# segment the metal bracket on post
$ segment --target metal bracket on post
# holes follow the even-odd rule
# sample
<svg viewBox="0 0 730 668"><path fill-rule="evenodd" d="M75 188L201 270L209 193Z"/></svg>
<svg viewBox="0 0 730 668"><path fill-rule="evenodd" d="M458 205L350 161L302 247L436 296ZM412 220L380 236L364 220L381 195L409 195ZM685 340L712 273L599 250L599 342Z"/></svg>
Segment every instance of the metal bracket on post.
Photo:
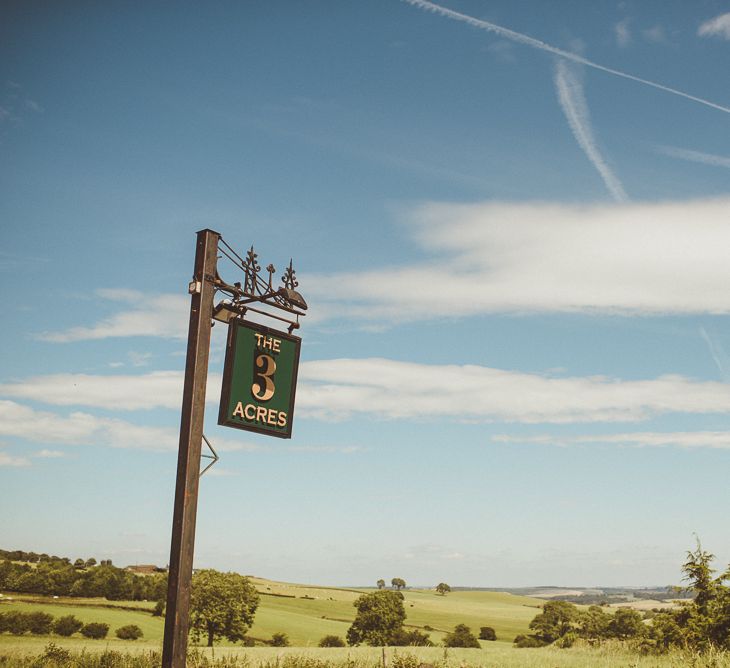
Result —
<svg viewBox="0 0 730 668"><path fill-rule="evenodd" d="M202 477L220 458L205 435L203 433L202 439L205 443L209 449L212 454L201 454L201 458L211 459L212 461L200 472L199 477Z"/></svg>

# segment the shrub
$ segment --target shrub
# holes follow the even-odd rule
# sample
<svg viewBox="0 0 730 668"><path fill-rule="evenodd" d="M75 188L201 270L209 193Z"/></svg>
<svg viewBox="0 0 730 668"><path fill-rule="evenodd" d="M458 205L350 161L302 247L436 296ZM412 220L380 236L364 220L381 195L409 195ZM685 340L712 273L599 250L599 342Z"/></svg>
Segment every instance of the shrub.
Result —
<svg viewBox="0 0 730 668"><path fill-rule="evenodd" d="M489 641L496 641L496 633L493 627L484 626L480 628L479 639Z"/></svg>
<svg viewBox="0 0 730 668"><path fill-rule="evenodd" d="M39 611L38 611L27 614L27 625L30 632L35 635L47 635L51 633L54 619L53 615Z"/></svg>
<svg viewBox="0 0 730 668"><path fill-rule="evenodd" d="M444 647L461 648L480 648L481 646L477 638L472 633L469 627L463 624L460 624L455 627L453 632L447 634L444 640Z"/></svg>
<svg viewBox="0 0 730 668"><path fill-rule="evenodd" d="M109 629L109 625L105 623L97 623L93 622L83 626L80 631L83 636L92 639L102 639L106 637Z"/></svg>
<svg viewBox="0 0 730 668"><path fill-rule="evenodd" d="M44 664L41 665L66 665L70 660L71 656L70 651L59 646L52 642L49 642L40 658Z"/></svg>
<svg viewBox="0 0 730 668"><path fill-rule="evenodd" d="M253 647L257 644L256 643L254 638L248 636L244 636L242 640L243 645L246 647Z"/></svg>
<svg viewBox="0 0 730 668"><path fill-rule="evenodd" d="M156 602L155 607L152 614L154 616L164 616L166 604L165 600L161 599Z"/></svg>
<svg viewBox="0 0 730 668"><path fill-rule="evenodd" d="M53 632L61 636L67 637L79 631L83 627L83 623L73 615L68 615L56 619L53 625Z"/></svg>
<svg viewBox="0 0 730 668"><path fill-rule="evenodd" d="M346 645L345 641L340 637L336 635L326 635L319 641L318 646L321 647L345 647Z"/></svg>
<svg viewBox="0 0 730 668"><path fill-rule="evenodd" d="M519 634L514 640L514 645L519 648L536 648L545 646L547 643L541 640L533 635L527 635Z"/></svg>
<svg viewBox="0 0 730 668"><path fill-rule="evenodd" d="M392 668L418 668L422 665L421 661L418 657L411 654L401 654L403 655L395 654L392 659Z"/></svg>
<svg viewBox="0 0 730 668"><path fill-rule="evenodd" d="M290 642L287 634L282 632L278 632L273 634L270 641L270 645L276 647L286 647L290 645Z"/></svg>
<svg viewBox="0 0 730 668"><path fill-rule="evenodd" d="M4 614L4 624L5 630L15 635L22 635L29 629L28 622L28 616L22 612L14 611L10 611Z"/></svg>
<svg viewBox="0 0 730 668"><path fill-rule="evenodd" d="M433 646L433 644L429 638L429 634L423 633L416 629L414 629L407 631L402 628L392 634L388 644L395 646Z"/></svg>
<svg viewBox="0 0 730 668"><path fill-rule="evenodd" d="M134 624L129 624L131 625L126 625L117 629L115 633L118 638L124 640L136 640L142 637L143 633L142 629L138 626Z"/></svg>

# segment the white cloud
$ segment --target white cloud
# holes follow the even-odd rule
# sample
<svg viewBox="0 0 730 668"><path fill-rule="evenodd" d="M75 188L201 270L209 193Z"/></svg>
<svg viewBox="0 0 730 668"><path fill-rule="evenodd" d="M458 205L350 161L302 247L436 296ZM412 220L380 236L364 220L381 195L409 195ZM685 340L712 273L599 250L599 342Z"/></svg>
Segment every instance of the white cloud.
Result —
<svg viewBox="0 0 730 668"><path fill-rule="evenodd" d="M554 79L559 101L575 139L598 173L614 199L620 202L628 199L622 184L610 168L599 149L593 130L581 80L574 67L564 60L560 60L556 63Z"/></svg>
<svg viewBox="0 0 730 668"><path fill-rule="evenodd" d="M656 44L664 44L668 41L664 27L660 25L656 25L652 27L644 30L643 29L642 33L645 39L650 42Z"/></svg>
<svg viewBox="0 0 730 668"><path fill-rule="evenodd" d="M337 420L363 414L388 419L424 418L539 423L635 421L666 413L721 413L730 412L730 385L718 382L701 382L674 375L630 381L600 376L557 378L547 374L526 373L473 365L430 365L374 358L311 361L300 364L297 414L317 419ZM159 408L179 408L182 376L179 372L158 372L137 376L49 375L0 386L0 395L58 405L124 410ZM76 412L64 418L52 413L36 412L7 400L3 402L10 415L21 416L0 426L0 433L53 442L86 442L100 431L106 444L121 447L154 447L161 442L165 450L176 447L177 428L161 431L113 419ZM212 374L206 400L216 404L219 398L220 377ZM354 450L348 446L304 446L300 449L345 452ZM74 392L68 391L70 377L75 379ZM238 450L237 440L225 446Z"/></svg>
<svg viewBox="0 0 730 668"><path fill-rule="evenodd" d="M730 385L718 382L698 382L679 376L670 375L648 380L627 381L603 376L558 378L471 365L424 365L384 359L336 359L306 363L300 371L301 386L297 396L299 414L322 419L343 419L357 415L370 415L388 419L450 418L473 421L498 421L532 423L614 422L637 421L668 413L730 413Z"/></svg>
<svg viewBox="0 0 730 668"><path fill-rule="evenodd" d="M34 457L41 458L62 458L66 456L62 451L45 449L43 449L35 453L34 452Z"/></svg>
<svg viewBox="0 0 730 668"><path fill-rule="evenodd" d="M415 239L432 260L395 267L376 267L369 271L307 276L302 281L309 301L331 317L357 319L380 325L434 318L460 317L499 312L579 312L635 315L730 313L730 267L724 250L730 246L730 226L726 223L730 198L679 202L595 205L534 203L423 204L411 213L410 220Z"/></svg>
<svg viewBox="0 0 730 668"><path fill-rule="evenodd" d="M30 462L27 458L23 457L14 456L4 452L0 449L0 467L22 467L29 466Z"/></svg>
<svg viewBox="0 0 730 668"><path fill-rule="evenodd" d="M719 37L726 40L730 40L730 12L727 12L705 22L701 24L698 30L698 35L705 37L710 36Z"/></svg>
<svg viewBox="0 0 730 668"><path fill-rule="evenodd" d="M556 435L539 435L531 436L497 435L492 437L492 442L505 443L538 444L564 446L577 445L621 445L633 447L673 447L689 449L705 448L712 449L730 449L730 432L705 431L693 432L637 432L603 435L564 436Z"/></svg>
<svg viewBox="0 0 730 668"><path fill-rule="evenodd" d="M190 300L186 295L162 294L145 294L134 291L119 289L97 290L98 297L111 301L127 303L130 307L91 326L81 326L58 332L44 332L37 337L45 341L62 343L78 341L103 339L115 337L149 336L184 340L187 336Z"/></svg>
<svg viewBox="0 0 730 668"><path fill-rule="evenodd" d="M134 375L59 374L31 377L19 382L0 384L0 396L32 400L48 404L62 406L83 406L114 410L141 410L159 408L179 409L181 405L184 373L180 371L159 371L146 374ZM221 382L219 374L210 374L209 381L211 392L215 393Z"/></svg>
<svg viewBox="0 0 730 668"><path fill-rule="evenodd" d="M631 35L629 27L629 18L626 18L615 24L614 28L617 45L621 48L627 47L630 43L631 39Z"/></svg>
<svg viewBox="0 0 730 668"><path fill-rule="evenodd" d="M730 168L730 157L713 154L670 146L657 146L656 151L668 156L708 165Z"/></svg>

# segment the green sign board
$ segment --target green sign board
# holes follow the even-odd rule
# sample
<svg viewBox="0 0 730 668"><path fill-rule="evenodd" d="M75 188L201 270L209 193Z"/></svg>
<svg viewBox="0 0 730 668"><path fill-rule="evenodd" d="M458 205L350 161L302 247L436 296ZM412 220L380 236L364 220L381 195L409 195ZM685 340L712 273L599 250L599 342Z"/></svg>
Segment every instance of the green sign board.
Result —
<svg viewBox="0 0 730 668"><path fill-rule="evenodd" d="M258 324L240 320L230 321L229 328L218 424L284 438L290 438L291 434L301 339Z"/></svg>

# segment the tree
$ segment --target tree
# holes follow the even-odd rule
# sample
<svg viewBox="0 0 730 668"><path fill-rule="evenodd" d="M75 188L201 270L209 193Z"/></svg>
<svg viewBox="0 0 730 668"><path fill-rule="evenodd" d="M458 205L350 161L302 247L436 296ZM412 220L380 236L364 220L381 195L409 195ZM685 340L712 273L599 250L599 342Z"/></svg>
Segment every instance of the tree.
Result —
<svg viewBox="0 0 730 668"><path fill-rule="evenodd" d="M696 551L688 551L686 560L682 567L684 574L684 579L690 583L689 589L695 592L695 604L700 615L706 615L710 601L714 598L717 592L717 584L712 577L714 570L709 566L716 556L703 550L700 541L696 537Z"/></svg>
<svg viewBox="0 0 730 668"><path fill-rule="evenodd" d="M86 559L85 566L86 568L90 568L96 565L97 563L96 559L92 557L87 560Z"/></svg>
<svg viewBox="0 0 730 668"><path fill-rule="evenodd" d="M565 601L547 601L543 608L543 612L536 616L530 623L529 628L535 630L535 636L545 643L552 643L573 629L573 622L578 618L578 610L575 605Z"/></svg>
<svg viewBox="0 0 730 668"><path fill-rule="evenodd" d="M126 625L117 629L115 633L118 638L124 640L137 640L143 636L143 631L139 626L134 624L129 624L131 625Z"/></svg>
<svg viewBox="0 0 730 668"><path fill-rule="evenodd" d="M83 627L83 623L73 615L66 615L55 620L53 627L53 632L61 636L67 637L79 631Z"/></svg>
<svg viewBox="0 0 730 668"><path fill-rule="evenodd" d="M82 569L85 568L85 561L81 558L77 558L74 562L73 564L74 568L78 569Z"/></svg>
<svg viewBox="0 0 730 668"><path fill-rule="evenodd" d="M608 626L611 620L610 616L604 612L600 606L592 605L585 611L580 613L578 617L579 635L591 641L600 640L606 637L608 633Z"/></svg>
<svg viewBox="0 0 730 668"><path fill-rule="evenodd" d="M481 646L477 638L472 633L469 627L463 624L458 624L455 627L453 632L448 633L444 639L444 646L454 648L480 648Z"/></svg>
<svg viewBox="0 0 730 668"><path fill-rule="evenodd" d="M376 584L377 584L378 589L384 589L385 587L385 582L383 579L379 579Z"/></svg>
<svg viewBox="0 0 730 668"><path fill-rule="evenodd" d="M207 646L212 647L214 640L224 637L233 642L242 640L253 621L259 601L258 594L247 578L233 572L223 573L210 569L200 571L193 576L190 609L190 627L197 641L202 634L207 635Z"/></svg>
<svg viewBox="0 0 730 668"><path fill-rule="evenodd" d="M641 615L636 611L629 608L618 608L607 626L608 636L622 640L644 635L646 632L646 627L643 623Z"/></svg>
<svg viewBox="0 0 730 668"><path fill-rule="evenodd" d="M496 641L497 637L496 638L496 633L493 627L485 626L480 627L479 639L489 641Z"/></svg>
<svg viewBox="0 0 730 668"><path fill-rule="evenodd" d="M401 578L393 578L391 581L391 586L397 590L399 590L406 587L406 582Z"/></svg>
<svg viewBox="0 0 730 668"><path fill-rule="evenodd" d="M271 646L276 647L286 647L290 646L290 642L287 634L283 632L277 632L272 635L270 643Z"/></svg>
<svg viewBox="0 0 730 668"><path fill-rule="evenodd" d="M80 631L83 636L92 639L102 639L106 637L109 630L109 624L96 622L92 622L83 626Z"/></svg>
<svg viewBox="0 0 730 668"><path fill-rule="evenodd" d="M346 645L345 641L340 637L336 635L331 634L325 636L319 641L318 646L327 648L332 647L345 647Z"/></svg>
<svg viewBox="0 0 730 668"><path fill-rule="evenodd" d="M443 582L441 582L436 586L436 590L439 594L444 595L449 592L451 592L451 589L449 585Z"/></svg>
<svg viewBox="0 0 730 668"><path fill-rule="evenodd" d="M395 634L401 629L406 616L405 609L403 603L404 598L402 593L384 590L361 595L352 603L357 610L356 618L347 633L347 640L350 645L366 644L373 646L383 646L391 644Z"/></svg>

